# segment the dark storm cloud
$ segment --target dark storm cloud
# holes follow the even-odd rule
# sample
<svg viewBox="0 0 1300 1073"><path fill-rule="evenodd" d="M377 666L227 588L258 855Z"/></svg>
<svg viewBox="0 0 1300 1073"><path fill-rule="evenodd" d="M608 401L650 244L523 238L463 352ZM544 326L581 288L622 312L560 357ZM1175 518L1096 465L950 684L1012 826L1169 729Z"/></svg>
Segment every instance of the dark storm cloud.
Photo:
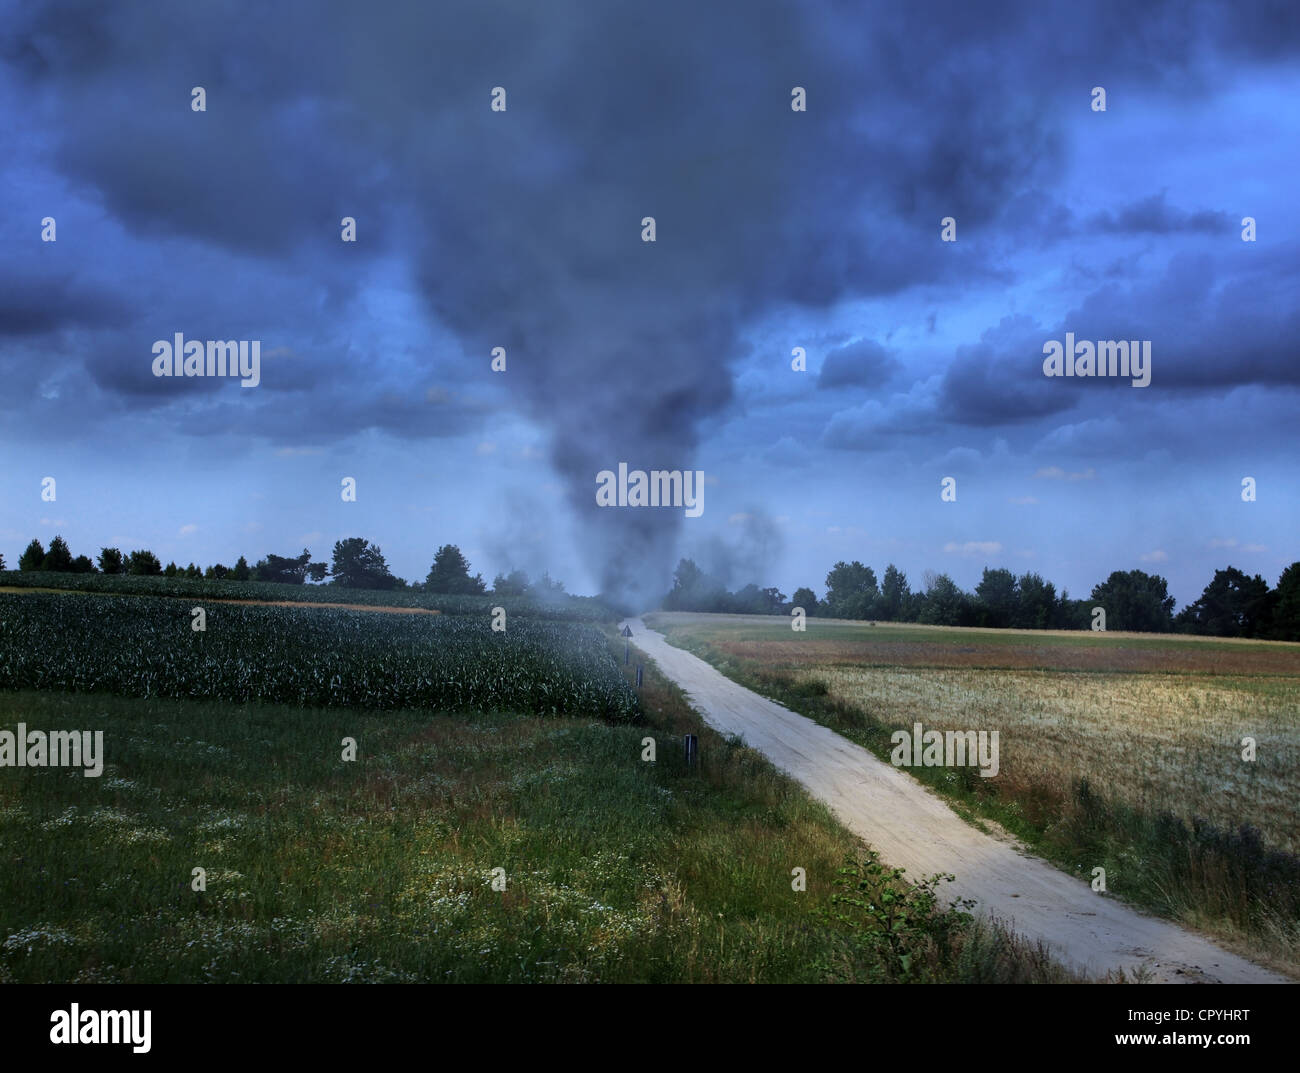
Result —
<svg viewBox="0 0 1300 1073"><path fill-rule="evenodd" d="M826 356L818 375L818 387L823 389L851 386L878 387L888 382L903 366L879 344L872 340L864 340L833 349Z"/></svg>
<svg viewBox="0 0 1300 1073"><path fill-rule="evenodd" d="M94 285L76 281L70 274L56 275L20 272L9 266L0 266L0 336L28 336L54 333L66 328L83 328L117 324L123 320L121 297Z"/></svg>
<svg viewBox="0 0 1300 1073"><path fill-rule="evenodd" d="M985 331L977 344L960 347L946 373L940 391L939 410L947 420L959 425L990 426L1013 424L1066 411L1077 404L1079 396L1067 388L1065 381L1049 379L1042 374L1042 345L1051 336L1031 317L1019 315L1004 317L998 325Z"/></svg>
<svg viewBox="0 0 1300 1073"><path fill-rule="evenodd" d="M1124 234L1154 234L1193 233L1222 235L1233 232L1236 222L1228 212L1204 210L1189 212L1168 205L1163 192L1111 211L1099 212L1087 220L1087 228L1101 233Z"/></svg>
<svg viewBox="0 0 1300 1073"><path fill-rule="evenodd" d="M1161 277L1125 286L1114 284L1100 288L1064 318L1056 334L1043 337L1060 339L1065 330L1073 331L1077 339L1148 339L1152 341L1152 384L1148 390L1216 391L1249 385L1300 386L1300 364L1295 359L1295 340L1300 332L1300 313L1294 298L1300 286L1300 272L1289 254L1273 255L1246 246L1243 257L1217 259L1198 253L1173 256ZM1110 386L1115 382L1099 378L1077 380L1082 388Z"/></svg>
<svg viewBox="0 0 1300 1073"><path fill-rule="evenodd" d="M490 348L506 346L509 370L496 381L517 408L550 429L552 455L608 590L643 596L663 590L682 519L676 512L595 508L595 473L623 461L645 468L710 469L700 450L700 425L727 408L743 330L755 316L791 305L823 310L844 299L893 295L920 283L963 287L1009 275L1004 264L978 247L943 248L938 221L953 214L964 236L997 232L1023 193L1051 185L1065 154L1057 96L1115 78L1129 85L1195 86L1207 55L1281 54L1297 37L1290 16L1267 34L1256 11L1224 18L1207 6L984 4L897 5L863 15L859 5L673 2L636 7L569 2L370 5L298 3L217 7L51 3L16 9L0 45L49 137L49 159L71 183L92 192L137 240L168 237L240 253L255 270L301 279L301 287L232 306L219 288L209 296L212 338L230 338L235 320L267 343L309 350L296 336L344 317L361 337L377 326L344 305L375 250L407 258L434 317L455 332L465 356L428 356L426 375L339 332L321 344L323 370L301 382L287 416L266 392L236 412L227 391L212 393L212 417L270 435L337 437L371 426L406 436L432 435L421 396L449 357L486 378ZM1060 412L1078 396L1029 373L1040 367L1043 333L1016 317L959 351L942 387L943 414L956 423L991 424ZM140 371L122 371L117 355L148 354L148 334L102 342L107 364L87 359L104 391L146 403ZM368 244L360 251L337 242L339 217L355 214ZM189 111L192 85L208 89L207 113ZM808 113L790 111L790 88L807 87ZM656 217L658 242L640 242L641 217ZM509 110L490 112L489 91L505 86ZM186 266L158 263L158 276L184 275Z"/></svg>

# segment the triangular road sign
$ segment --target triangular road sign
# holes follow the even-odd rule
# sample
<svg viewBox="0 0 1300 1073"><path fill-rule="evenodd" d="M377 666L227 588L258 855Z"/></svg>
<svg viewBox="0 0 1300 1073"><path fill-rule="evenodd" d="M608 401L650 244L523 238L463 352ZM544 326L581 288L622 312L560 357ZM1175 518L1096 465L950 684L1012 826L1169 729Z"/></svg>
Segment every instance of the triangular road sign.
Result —
<svg viewBox="0 0 1300 1073"><path fill-rule="evenodd" d="M625 625L624 626L621 631L621 636L628 637L632 636L632 632L629 626Z"/></svg>

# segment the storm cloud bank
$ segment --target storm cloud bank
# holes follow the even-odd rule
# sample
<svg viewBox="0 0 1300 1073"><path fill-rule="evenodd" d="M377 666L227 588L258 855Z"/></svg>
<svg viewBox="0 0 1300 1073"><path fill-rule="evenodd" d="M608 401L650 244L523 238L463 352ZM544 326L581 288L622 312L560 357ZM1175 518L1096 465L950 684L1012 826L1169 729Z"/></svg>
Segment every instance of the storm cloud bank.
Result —
<svg viewBox="0 0 1300 1073"><path fill-rule="evenodd" d="M13 7L0 46L12 91L51 137L45 153L66 181L91 188L126 230L278 265L300 287L282 296L304 336L356 291L380 254L403 261L437 325L453 333L460 350L410 360L460 387L495 379L510 406L548 431L550 457L604 592L641 605L665 591L686 520L680 511L598 508L595 474L618 466L711 472L701 434L734 405L733 366L747 351L746 329L781 308L826 309L846 299L895 294L915 285L998 278L997 245L965 242L1051 202L1041 192L1062 160L1060 100L1114 76L1129 85L1196 86L1210 36L1224 55L1293 50L1296 31L1243 11L1101 3L1075 15L1034 4L896 6L860 18L848 4L662 2L642 7L585 3L294 4L167 7L68 2ZM251 435L277 437L290 393L317 404L317 430L340 436L371 427L419 441L472 426L479 413L441 406L436 421L422 389L404 393L361 374L347 347L288 380L267 369L265 395L230 417ZM103 345L82 360L99 388L142 410L171 399L128 360L136 339L155 338L149 296L124 286L117 295L57 273L41 281L45 312L0 307L0 339L57 331L59 317L95 328ZM256 337L255 315L219 287L190 298L185 332ZM943 383L956 422L993 422L1006 392L961 363ZM821 373L822 386L876 386L903 364L881 357L881 375L860 368L865 345ZM1015 397L1020 415L1049 413L1060 404L1036 381ZM354 250L338 243L339 219L354 215L364 239ZM958 218L964 242L945 250L937 237L942 217ZM206 87L208 111L189 111L190 86ZM1126 227L1123 213L1093 221L1102 230ZM506 372L489 370L494 347L506 349ZM1039 46L1048 38L1072 42L1066 56ZM806 90L807 111L791 110L793 88ZM1220 216L1191 216L1196 227L1221 227ZM656 241L642 241L643 218L654 217ZM494 87L505 90L505 110L490 108ZM1026 321L1005 327L1035 343ZM1161 64L1151 64L1150 41L1161 41Z"/></svg>

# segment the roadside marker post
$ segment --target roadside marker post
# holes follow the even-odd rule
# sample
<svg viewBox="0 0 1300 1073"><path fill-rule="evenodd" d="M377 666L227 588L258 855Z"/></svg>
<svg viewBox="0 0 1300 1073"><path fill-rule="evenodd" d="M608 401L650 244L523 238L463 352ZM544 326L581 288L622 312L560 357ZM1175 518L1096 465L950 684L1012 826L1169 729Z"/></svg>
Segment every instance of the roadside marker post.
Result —
<svg viewBox="0 0 1300 1073"><path fill-rule="evenodd" d="M692 734L686 734L684 741L686 762L688 766L693 766L696 761L698 752L698 740L696 735Z"/></svg>
<svg viewBox="0 0 1300 1073"><path fill-rule="evenodd" d="M643 676L643 670L642 665L638 665L636 669L636 686L639 690L642 686Z"/></svg>

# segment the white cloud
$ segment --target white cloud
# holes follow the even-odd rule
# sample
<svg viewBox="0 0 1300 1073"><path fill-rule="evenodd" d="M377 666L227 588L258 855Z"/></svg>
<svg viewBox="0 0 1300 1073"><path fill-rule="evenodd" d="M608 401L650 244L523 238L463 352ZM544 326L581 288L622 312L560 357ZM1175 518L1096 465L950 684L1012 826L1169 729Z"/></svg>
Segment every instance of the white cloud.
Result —
<svg viewBox="0 0 1300 1073"><path fill-rule="evenodd" d="M1152 552L1141 554L1138 559L1143 562L1158 563L1168 561L1168 556L1166 552L1160 549L1157 549Z"/></svg>
<svg viewBox="0 0 1300 1073"><path fill-rule="evenodd" d="M1057 466L1040 468L1034 475L1036 478L1073 481L1086 480L1091 480L1095 478L1096 474L1094 469L1090 467L1086 470L1081 472L1068 472Z"/></svg>
<svg viewBox="0 0 1300 1073"><path fill-rule="evenodd" d="M1001 542L989 541L973 541L960 544L951 541L945 544L943 550L947 553L953 553L966 556L973 555L984 555L989 556L999 554L1002 550Z"/></svg>
<svg viewBox="0 0 1300 1073"><path fill-rule="evenodd" d="M179 534L183 536L192 534L198 531L198 525L191 522L180 527Z"/></svg>

